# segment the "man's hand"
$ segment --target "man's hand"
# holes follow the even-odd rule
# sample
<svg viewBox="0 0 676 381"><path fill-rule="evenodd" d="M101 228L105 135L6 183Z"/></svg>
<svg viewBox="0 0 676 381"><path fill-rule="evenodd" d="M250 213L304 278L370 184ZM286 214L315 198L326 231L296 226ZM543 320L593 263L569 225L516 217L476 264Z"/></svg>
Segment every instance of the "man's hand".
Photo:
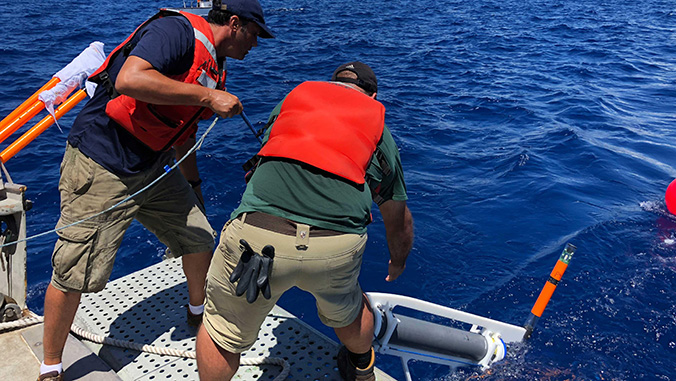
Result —
<svg viewBox="0 0 676 381"><path fill-rule="evenodd" d="M399 265L394 265L390 259L388 269L388 275L386 278L386 282L391 282L395 280L402 274L405 269L405 264Z"/></svg>
<svg viewBox="0 0 676 381"><path fill-rule="evenodd" d="M243 107L238 97L225 91L217 90L213 90L209 92L209 96L207 101L208 107L221 117L226 118L232 117L241 113L243 109Z"/></svg>

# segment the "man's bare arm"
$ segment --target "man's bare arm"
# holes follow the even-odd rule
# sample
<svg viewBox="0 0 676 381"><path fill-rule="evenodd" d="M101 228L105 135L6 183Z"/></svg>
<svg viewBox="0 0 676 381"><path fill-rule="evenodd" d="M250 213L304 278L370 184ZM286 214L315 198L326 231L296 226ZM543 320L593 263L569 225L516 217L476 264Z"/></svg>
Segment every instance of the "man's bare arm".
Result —
<svg viewBox="0 0 676 381"><path fill-rule="evenodd" d="M116 79L115 88L120 93L144 102L160 105L179 105L208 107L222 117L231 117L242 112L242 104L236 96L225 91L211 89L203 86L183 82L172 79L158 72L148 61L136 56L129 56L123 65Z"/></svg>
<svg viewBox="0 0 676 381"><path fill-rule="evenodd" d="M386 231L388 246L390 253L390 259L388 269L388 275L385 281L393 281L399 277L403 272L405 268L407 258L412 247L414 238L413 219L405 201L399 201L389 200L378 206L382 215Z"/></svg>

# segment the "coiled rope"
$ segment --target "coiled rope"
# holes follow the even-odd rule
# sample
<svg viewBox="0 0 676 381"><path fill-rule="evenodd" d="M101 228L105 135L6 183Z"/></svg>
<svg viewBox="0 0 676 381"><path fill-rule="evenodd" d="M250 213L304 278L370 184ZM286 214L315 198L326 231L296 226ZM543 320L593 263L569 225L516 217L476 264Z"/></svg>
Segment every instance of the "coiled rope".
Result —
<svg viewBox="0 0 676 381"><path fill-rule="evenodd" d="M95 343L119 347L154 354L184 358L196 359L196 351L181 350L121 340L105 336L95 334L85 330L74 324L71 327L71 332L81 338ZM286 379L290 372L290 365L285 359L276 357L262 357L250 358L240 357L240 365L248 366L271 365L277 365L282 367L282 371L273 381L281 381ZM31 313L31 316L18 320L4 323L0 323L0 332L26 327L44 322L44 317L36 315Z"/></svg>

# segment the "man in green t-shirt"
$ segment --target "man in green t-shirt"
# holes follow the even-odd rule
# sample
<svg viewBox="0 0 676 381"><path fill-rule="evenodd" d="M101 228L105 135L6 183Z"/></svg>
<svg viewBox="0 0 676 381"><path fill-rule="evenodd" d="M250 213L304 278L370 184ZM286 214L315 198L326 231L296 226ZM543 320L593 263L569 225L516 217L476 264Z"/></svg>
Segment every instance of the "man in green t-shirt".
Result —
<svg viewBox="0 0 676 381"><path fill-rule="evenodd" d="M407 195L398 149L384 121L385 107L376 100L377 80L370 67L360 62L352 62L340 66L334 73L331 82L304 82L291 91L271 113L263 147L258 154L258 164L248 183L240 204L223 229L219 246L213 258L208 275L204 321L197 338L197 361L201 380L230 379L238 369L240 354L251 347L266 316L283 293L294 286L309 292L315 297L319 316L323 323L333 328L343 345L338 355L338 369L345 380L375 380L373 369L375 358L371 344L373 336L373 313L357 281L367 238L367 226L371 221L370 209L373 201L377 203L385 225L390 257L387 281L393 281L404 271L405 263L413 242L413 219L406 205Z"/></svg>

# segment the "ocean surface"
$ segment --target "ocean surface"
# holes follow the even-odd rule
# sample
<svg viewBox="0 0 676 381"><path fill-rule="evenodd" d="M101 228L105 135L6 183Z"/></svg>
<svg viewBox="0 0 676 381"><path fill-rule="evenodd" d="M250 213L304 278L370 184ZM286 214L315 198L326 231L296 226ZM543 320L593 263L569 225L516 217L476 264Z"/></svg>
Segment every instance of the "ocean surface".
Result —
<svg viewBox="0 0 676 381"><path fill-rule="evenodd" d="M364 290L407 295L521 326L567 241L579 247L530 341L511 349L506 359L484 374L471 368L452 374L446 367L417 362L410 364L415 380L676 380L676 219L664 207L664 190L676 176L676 2L663 0L530 0L300 1L262 0L268 23L279 37L263 41L242 61L229 60L228 90L239 96L250 119L260 126L276 103L302 80L326 80L338 64L358 59L371 65L380 79L378 97L387 108L387 122L399 145L407 182L410 208L415 220L416 241L404 274L395 283L385 283L388 255L384 230L376 207L360 280ZM107 53L159 7L184 5L177 0L60 1L48 0L37 2L3 1L0 5L0 115L4 117L93 41L104 41ZM244 188L242 165L257 149L257 141L239 116L219 123L198 153L208 216L218 231L236 206ZM26 185L34 207L27 215L29 236L53 228L59 216L58 173L68 131L79 107L61 120L62 133L55 125L5 165L15 181ZM116 259L113 280L162 260L164 247L139 224L132 224ZM54 234L28 242L28 279L29 307L42 314L44 294L51 275L50 255L56 238ZM320 324L311 296L295 290L283 296L280 305L333 338L332 332ZM403 376L398 358L379 356L379 365L400 380Z"/></svg>

